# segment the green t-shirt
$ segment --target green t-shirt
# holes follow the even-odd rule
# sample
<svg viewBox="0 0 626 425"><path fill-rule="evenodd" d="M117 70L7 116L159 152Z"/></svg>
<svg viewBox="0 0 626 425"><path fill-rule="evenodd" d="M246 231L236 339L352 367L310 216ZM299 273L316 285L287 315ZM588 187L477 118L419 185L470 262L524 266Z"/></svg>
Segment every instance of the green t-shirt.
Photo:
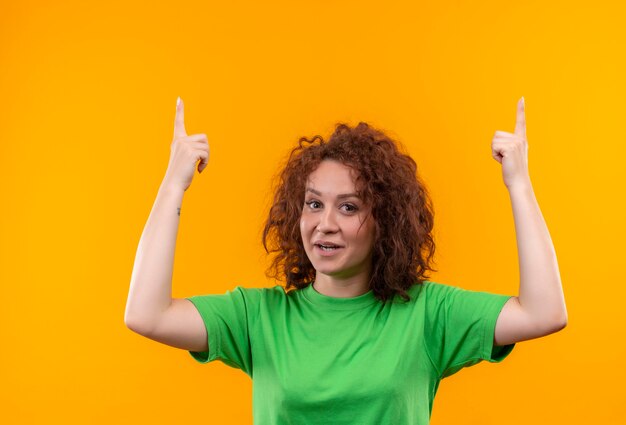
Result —
<svg viewBox="0 0 626 425"><path fill-rule="evenodd" d="M243 371L253 379L253 416L255 425L320 424L425 425L429 423L434 399L440 380L480 361L501 362L516 345L493 346L496 320L503 306L511 296L467 290L458 287L427 281L409 288L410 302L398 297L384 306L371 292L351 298L336 298L320 294L310 285L303 289L286 292L278 285L272 288L245 288L238 286L224 294L198 295L187 298L196 306L206 325L209 351L188 353L201 364L216 360Z"/></svg>

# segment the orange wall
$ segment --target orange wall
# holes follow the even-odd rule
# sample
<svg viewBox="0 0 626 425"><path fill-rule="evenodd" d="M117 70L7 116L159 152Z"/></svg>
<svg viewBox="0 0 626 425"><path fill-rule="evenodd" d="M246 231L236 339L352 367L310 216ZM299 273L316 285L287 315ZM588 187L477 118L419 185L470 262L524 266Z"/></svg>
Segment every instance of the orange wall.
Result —
<svg viewBox="0 0 626 425"><path fill-rule="evenodd" d="M525 96L530 176L557 253L569 316L568 328L547 337L521 343L502 364L482 363L443 381L434 405L432 424L617 424L626 418L621 385L624 381L623 297L624 182L626 91L624 7L617 2L522 2L342 1L152 2L4 1L0 6L0 296L0 412L6 423L177 423L207 420L211 423L251 423L251 381L240 371L218 362L200 366L186 352L138 336L125 327L123 317L137 245L168 162L177 95L184 99L187 132L207 133L212 153L207 170L195 178L184 199L175 260L173 296L180 297L204 293L222 293L238 285L261 287L275 284L264 277L265 259L259 236L272 177L280 161L300 136L329 135L334 123L366 121L402 141L416 161L435 199L438 273L431 280L477 290L517 295L519 275L512 210L499 165L491 156L491 138L496 130L514 131L516 99Z"/></svg>

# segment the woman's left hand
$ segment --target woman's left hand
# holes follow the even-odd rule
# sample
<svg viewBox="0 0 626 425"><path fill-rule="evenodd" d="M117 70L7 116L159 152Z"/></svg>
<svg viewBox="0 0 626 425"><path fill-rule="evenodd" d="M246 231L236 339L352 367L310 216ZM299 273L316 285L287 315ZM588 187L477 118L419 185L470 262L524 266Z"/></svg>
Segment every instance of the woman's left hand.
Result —
<svg viewBox="0 0 626 425"><path fill-rule="evenodd" d="M517 109L517 119L514 133L510 133L502 131L496 131L492 140L492 155L495 160L502 164L502 168L504 183L509 190L513 187L519 185L531 185L528 169L528 148L526 136L525 107L523 96L518 102Z"/></svg>

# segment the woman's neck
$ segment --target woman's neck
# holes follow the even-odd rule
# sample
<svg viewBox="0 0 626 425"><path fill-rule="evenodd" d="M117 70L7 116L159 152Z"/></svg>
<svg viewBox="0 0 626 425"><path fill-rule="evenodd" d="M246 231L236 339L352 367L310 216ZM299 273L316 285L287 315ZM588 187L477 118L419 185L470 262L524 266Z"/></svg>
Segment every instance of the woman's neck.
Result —
<svg viewBox="0 0 626 425"><path fill-rule="evenodd" d="M365 294L370 290L368 282L369 280L368 276L364 275L357 275L344 279L340 279L335 277L317 273L316 278L313 284L313 288L319 293L330 297L341 298L347 298L356 297Z"/></svg>

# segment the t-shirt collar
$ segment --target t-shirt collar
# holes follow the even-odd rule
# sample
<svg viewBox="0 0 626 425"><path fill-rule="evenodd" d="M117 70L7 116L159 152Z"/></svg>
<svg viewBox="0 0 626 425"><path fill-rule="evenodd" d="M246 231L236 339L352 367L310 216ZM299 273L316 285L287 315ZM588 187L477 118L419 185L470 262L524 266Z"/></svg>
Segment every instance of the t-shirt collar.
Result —
<svg viewBox="0 0 626 425"><path fill-rule="evenodd" d="M362 308L372 304L378 301L371 289L367 292L359 296L345 298L328 296L320 293L313 287L313 282L303 289L303 296L310 302L318 306L336 310L353 310Z"/></svg>

